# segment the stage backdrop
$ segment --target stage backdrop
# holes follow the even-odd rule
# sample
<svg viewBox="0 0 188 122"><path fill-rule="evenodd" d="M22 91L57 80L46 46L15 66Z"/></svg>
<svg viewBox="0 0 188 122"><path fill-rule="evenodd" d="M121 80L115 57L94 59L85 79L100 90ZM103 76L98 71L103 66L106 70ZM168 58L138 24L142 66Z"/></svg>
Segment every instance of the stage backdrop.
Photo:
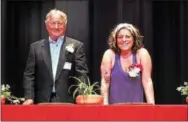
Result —
<svg viewBox="0 0 188 122"><path fill-rule="evenodd" d="M17 96L23 96L23 74L28 54L29 44L43 38L47 38L47 33L44 25L45 15L50 9L57 8L64 11L68 14L68 26L67 35L82 41L85 45L85 49L87 57L87 61L90 71L89 76L93 82L100 81L100 64L104 51L108 48L107 41L110 32L115 25L121 22L126 22L131 23L138 27L144 37L145 48L147 48L151 55L153 64L153 71L152 76L154 83L156 104L179 104L184 103L180 93L176 91L176 88L185 81L188 81L188 12L188 1L184 0L137 0L110 0L106 1L102 0L2 0L1 9L2 16L1 19L2 25L1 32L1 82L6 83L11 85L13 93Z"/></svg>

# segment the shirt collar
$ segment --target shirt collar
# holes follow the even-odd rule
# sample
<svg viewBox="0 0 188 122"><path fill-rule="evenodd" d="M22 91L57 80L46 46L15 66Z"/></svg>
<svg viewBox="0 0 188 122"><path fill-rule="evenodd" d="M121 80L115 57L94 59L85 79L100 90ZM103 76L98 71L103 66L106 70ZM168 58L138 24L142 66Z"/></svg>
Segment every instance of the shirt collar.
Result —
<svg viewBox="0 0 188 122"><path fill-rule="evenodd" d="M64 36L60 36L57 40L57 41L52 40L49 36L49 42L52 43L59 43L59 42L64 40Z"/></svg>

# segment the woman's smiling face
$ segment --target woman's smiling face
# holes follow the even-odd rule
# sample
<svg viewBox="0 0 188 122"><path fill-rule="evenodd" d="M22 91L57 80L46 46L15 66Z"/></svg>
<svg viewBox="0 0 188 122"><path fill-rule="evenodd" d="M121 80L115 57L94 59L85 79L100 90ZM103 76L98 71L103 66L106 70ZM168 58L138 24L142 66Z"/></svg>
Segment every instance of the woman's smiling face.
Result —
<svg viewBox="0 0 188 122"><path fill-rule="evenodd" d="M124 28L122 29L118 32L116 39L117 39L117 45L120 49L121 50L128 51L126 50L131 50L133 46L134 40L134 39L130 31Z"/></svg>

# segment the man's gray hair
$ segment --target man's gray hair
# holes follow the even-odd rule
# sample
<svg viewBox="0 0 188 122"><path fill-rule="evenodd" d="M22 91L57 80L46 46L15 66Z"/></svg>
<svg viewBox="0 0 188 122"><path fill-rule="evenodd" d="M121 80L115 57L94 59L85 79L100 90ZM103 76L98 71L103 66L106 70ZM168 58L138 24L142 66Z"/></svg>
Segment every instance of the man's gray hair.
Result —
<svg viewBox="0 0 188 122"><path fill-rule="evenodd" d="M55 14L59 14L66 25L67 23L67 15L62 11L55 9L50 10L48 13L47 13L45 22L47 22L49 17Z"/></svg>

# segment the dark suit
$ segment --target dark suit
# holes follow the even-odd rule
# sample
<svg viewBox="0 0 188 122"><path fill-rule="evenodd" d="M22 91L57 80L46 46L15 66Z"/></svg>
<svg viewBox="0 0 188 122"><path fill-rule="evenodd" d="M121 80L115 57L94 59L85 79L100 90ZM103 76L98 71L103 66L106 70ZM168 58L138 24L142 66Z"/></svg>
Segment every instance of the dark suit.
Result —
<svg viewBox="0 0 188 122"><path fill-rule="evenodd" d="M28 99L33 99L35 104L36 103L49 102L52 91L54 80L53 82L52 68L50 52L49 40L48 39L45 39L35 42L30 45L30 50L26 66L24 73L24 80L25 98ZM87 74L88 73L88 69L86 64L86 60L84 50L83 43L65 36L65 38L60 51L59 60L56 73L55 81L55 85L57 100L59 102L68 102L73 103L74 101L72 95L73 94L68 93L68 89L70 85L75 83L68 77L73 76L75 76L79 77ZM74 52L72 53L66 50L66 46L71 44L75 45L74 46ZM72 64L71 69L68 69L64 68L65 62L71 63Z"/></svg>

